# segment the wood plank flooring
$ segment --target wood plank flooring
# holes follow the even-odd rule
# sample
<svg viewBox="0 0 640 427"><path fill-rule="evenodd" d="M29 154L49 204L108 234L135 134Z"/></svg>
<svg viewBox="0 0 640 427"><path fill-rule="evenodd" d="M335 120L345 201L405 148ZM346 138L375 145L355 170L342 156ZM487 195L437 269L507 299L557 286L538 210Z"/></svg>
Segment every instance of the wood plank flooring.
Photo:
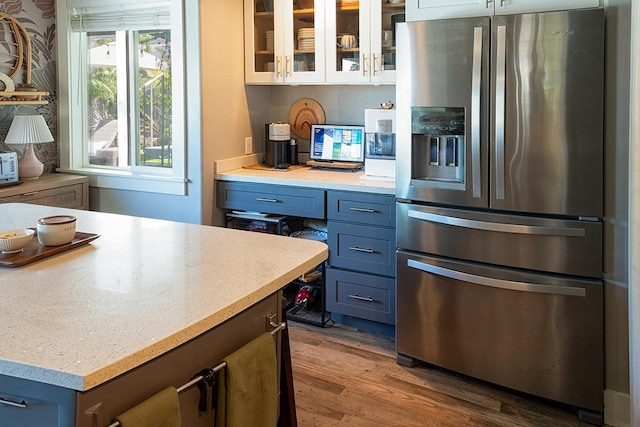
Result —
<svg viewBox="0 0 640 427"><path fill-rule="evenodd" d="M348 426L352 427L389 426L484 426L525 427L536 426L547 427L592 426L581 421L567 408L547 401L512 392L435 368L424 366L409 368L398 365L395 360L395 344L391 339L359 331L338 324L320 328L290 321L289 330L298 426Z"/></svg>

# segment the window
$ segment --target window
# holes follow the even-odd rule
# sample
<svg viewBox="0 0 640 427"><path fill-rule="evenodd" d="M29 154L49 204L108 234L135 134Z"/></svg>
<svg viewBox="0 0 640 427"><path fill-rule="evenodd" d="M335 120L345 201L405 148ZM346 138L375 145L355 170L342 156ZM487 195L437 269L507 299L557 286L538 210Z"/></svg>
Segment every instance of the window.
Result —
<svg viewBox="0 0 640 427"><path fill-rule="evenodd" d="M60 69L60 111L61 169L93 175L97 186L181 194L185 192L185 142L184 84L183 19L181 0L140 0L134 3L127 0L66 0L58 3L58 26Z"/></svg>

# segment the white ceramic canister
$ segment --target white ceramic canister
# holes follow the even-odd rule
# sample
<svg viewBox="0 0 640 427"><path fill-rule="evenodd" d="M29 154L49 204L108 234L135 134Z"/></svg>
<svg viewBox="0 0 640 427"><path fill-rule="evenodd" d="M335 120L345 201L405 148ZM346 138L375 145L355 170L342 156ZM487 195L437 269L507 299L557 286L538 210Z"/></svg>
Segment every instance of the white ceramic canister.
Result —
<svg viewBox="0 0 640 427"><path fill-rule="evenodd" d="M48 246L57 246L66 244L72 241L76 233L76 225L77 221L75 216L69 215L57 215L41 218L37 221L37 237L41 245Z"/></svg>

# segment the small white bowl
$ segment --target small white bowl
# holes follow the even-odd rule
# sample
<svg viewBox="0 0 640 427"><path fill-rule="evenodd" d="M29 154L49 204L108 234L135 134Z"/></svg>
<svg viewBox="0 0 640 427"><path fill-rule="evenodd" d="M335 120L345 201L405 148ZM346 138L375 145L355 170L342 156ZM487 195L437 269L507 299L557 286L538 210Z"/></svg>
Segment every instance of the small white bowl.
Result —
<svg viewBox="0 0 640 427"><path fill-rule="evenodd" d="M75 216L69 215L58 215L41 218L37 221L37 237L41 245L46 246L57 246L66 244L72 241L76 233L76 225L77 221Z"/></svg>
<svg viewBox="0 0 640 427"><path fill-rule="evenodd" d="M31 241L35 232L33 229L14 229L16 230L11 230L0 232L0 250L4 253L14 253L22 251L25 246Z"/></svg>

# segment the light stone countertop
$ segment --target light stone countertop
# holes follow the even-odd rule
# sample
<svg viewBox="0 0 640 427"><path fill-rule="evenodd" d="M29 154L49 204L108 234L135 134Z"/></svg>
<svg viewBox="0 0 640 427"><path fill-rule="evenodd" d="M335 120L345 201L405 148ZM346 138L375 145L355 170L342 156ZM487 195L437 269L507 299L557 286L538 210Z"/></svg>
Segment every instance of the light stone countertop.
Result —
<svg viewBox="0 0 640 427"><path fill-rule="evenodd" d="M395 195L395 182L385 181L373 178L367 180L363 171L354 172L313 169L309 167L304 167L287 171L267 170L259 170L239 168L216 173L214 179L226 181L236 181L293 186L331 190L355 191Z"/></svg>
<svg viewBox="0 0 640 427"><path fill-rule="evenodd" d="M110 214L22 204L0 204L1 229L35 227L38 217L71 212L78 217L77 231L100 234L99 238L89 244L22 267L0 267L0 374L32 380L81 391L90 389L148 361L216 326L278 290L289 282L327 259L328 252L326 244L314 241L221 228Z"/></svg>

